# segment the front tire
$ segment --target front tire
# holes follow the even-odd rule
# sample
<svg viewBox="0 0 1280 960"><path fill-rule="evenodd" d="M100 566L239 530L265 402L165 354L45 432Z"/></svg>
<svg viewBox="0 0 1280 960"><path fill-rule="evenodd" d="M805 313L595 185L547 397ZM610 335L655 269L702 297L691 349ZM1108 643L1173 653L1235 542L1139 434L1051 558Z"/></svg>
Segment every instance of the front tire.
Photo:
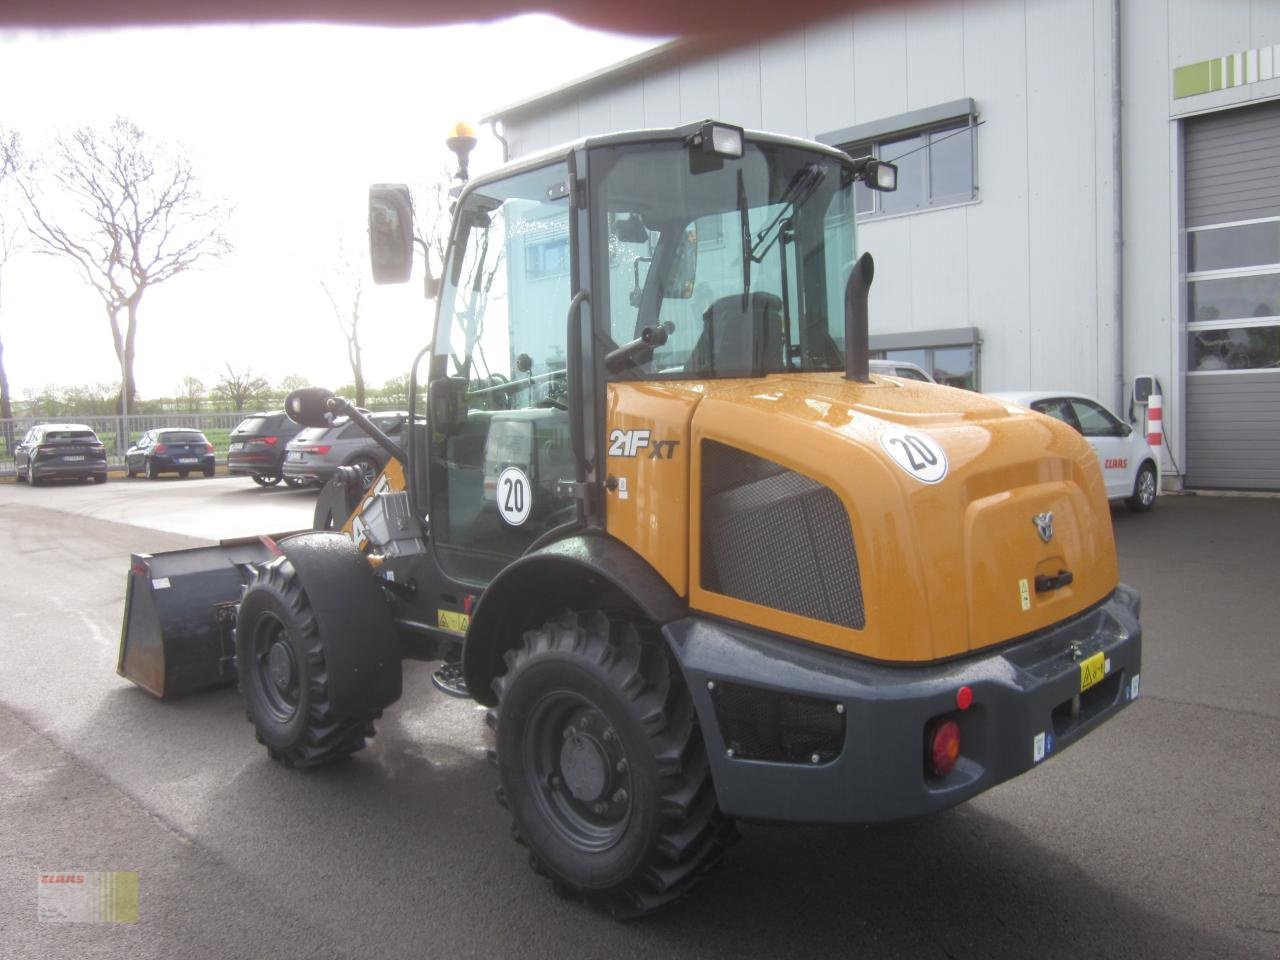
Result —
<svg viewBox="0 0 1280 960"><path fill-rule="evenodd" d="M534 870L550 877L556 889L603 907L619 918L637 917L661 909L685 895L705 872L718 861L733 835L733 826L719 814L705 750L688 691L657 635L628 621L593 612L566 614L525 635L522 648L507 654L507 672L493 683L500 702L496 714L496 753L502 784L501 796L513 815L517 837L528 845Z"/></svg>
<svg viewBox="0 0 1280 960"><path fill-rule="evenodd" d="M1157 491L1157 475L1155 466L1148 460L1141 466L1135 479L1134 492L1126 501L1129 510L1136 512L1146 512L1152 509L1155 503Z"/></svg>
<svg viewBox="0 0 1280 960"><path fill-rule="evenodd" d="M255 569L239 608L236 630L236 647L240 687L245 699L248 716L271 757L289 768L316 766L339 760L363 748L368 737L374 736L374 714L355 718L335 716L330 704L330 682L319 625L293 565L286 557L280 557Z"/></svg>

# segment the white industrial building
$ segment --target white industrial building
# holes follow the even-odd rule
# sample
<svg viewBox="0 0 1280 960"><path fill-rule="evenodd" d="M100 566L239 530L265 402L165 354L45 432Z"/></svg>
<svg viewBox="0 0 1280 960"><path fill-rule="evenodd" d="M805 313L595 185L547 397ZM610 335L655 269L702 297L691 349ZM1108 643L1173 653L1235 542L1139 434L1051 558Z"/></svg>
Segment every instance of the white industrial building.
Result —
<svg viewBox="0 0 1280 960"><path fill-rule="evenodd" d="M965 0L861 12L750 45L721 50L681 40L490 115L515 157L579 137L617 130L669 126L704 118L811 138L899 162L901 187L896 194L865 194L859 205L859 245L877 258L871 312L873 350L921 363L949 382L981 389L1064 388L1095 394L1124 415L1134 375L1154 374L1162 386L1167 447L1163 454L1167 485L1280 489L1280 2L1273 0Z"/></svg>

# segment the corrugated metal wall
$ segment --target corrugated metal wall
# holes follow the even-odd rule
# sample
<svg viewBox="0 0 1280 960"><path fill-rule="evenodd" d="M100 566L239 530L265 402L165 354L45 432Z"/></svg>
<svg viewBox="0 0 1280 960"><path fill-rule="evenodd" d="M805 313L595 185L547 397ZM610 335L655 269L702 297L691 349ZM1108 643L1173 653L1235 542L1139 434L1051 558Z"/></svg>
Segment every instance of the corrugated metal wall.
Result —
<svg viewBox="0 0 1280 960"><path fill-rule="evenodd" d="M1211 372L1188 370L1186 392L1187 428L1186 434L1187 480L1189 486L1279 490L1280 486L1280 369L1265 366L1277 361L1264 353L1244 365L1264 364L1263 369L1222 369ZM1270 102L1185 120L1185 221L1188 228L1280 217L1280 102ZM1246 250L1241 269L1210 271L1210 282L1219 285L1218 301L1231 306L1235 283L1240 284L1238 300L1251 304L1258 299L1259 281L1280 273L1280 265L1258 251ZM1280 304L1266 301L1251 311L1225 312L1224 317L1238 317L1239 330L1230 330L1230 322L1188 317L1197 334L1257 334L1280 323L1272 319L1280 310Z"/></svg>

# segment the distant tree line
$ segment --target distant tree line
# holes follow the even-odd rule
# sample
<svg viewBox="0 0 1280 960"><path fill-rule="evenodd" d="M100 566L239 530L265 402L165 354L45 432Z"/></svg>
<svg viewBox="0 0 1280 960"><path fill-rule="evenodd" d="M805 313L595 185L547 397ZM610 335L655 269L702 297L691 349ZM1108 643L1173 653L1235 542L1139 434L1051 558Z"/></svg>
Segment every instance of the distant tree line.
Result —
<svg viewBox="0 0 1280 960"><path fill-rule="evenodd" d="M307 379L297 375L286 376L273 383L249 368L237 369L228 364L216 382L209 386L194 376L184 377L175 395L149 398L139 394L130 409L130 415L147 415L193 413L243 412L255 409L279 409L291 390L310 385ZM48 385L38 390L25 390L23 400L14 400L12 414L18 417L60 418L116 415L120 386L119 381L69 386ZM403 409L407 407L408 375L389 379L380 387L365 386L365 406L378 409ZM338 395L354 399L356 392L353 383L337 388Z"/></svg>

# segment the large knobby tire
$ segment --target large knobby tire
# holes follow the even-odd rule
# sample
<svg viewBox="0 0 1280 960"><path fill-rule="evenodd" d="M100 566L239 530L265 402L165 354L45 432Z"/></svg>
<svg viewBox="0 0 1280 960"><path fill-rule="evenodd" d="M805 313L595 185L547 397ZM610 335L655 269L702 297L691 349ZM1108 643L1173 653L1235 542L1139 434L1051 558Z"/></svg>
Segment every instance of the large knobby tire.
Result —
<svg viewBox="0 0 1280 960"><path fill-rule="evenodd" d="M1155 466L1148 460L1140 468L1136 476L1133 494L1126 501L1127 508L1134 512L1145 512L1150 510L1155 504L1157 489L1157 475Z"/></svg>
<svg viewBox="0 0 1280 960"><path fill-rule="evenodd" d="M291 768L315 766L341 759L364 747L366 738L374 735L374 714L359 718L338 717L330 710L329 685L322 640L311 606L292 564L284 557L255 568L239 608L236 631L236 646L239 681L249 718L272 758Z"/></svg>
<svg viewBox="0 0 1280 960"><path fill-rule="evenodd" d="M557 891L603 907L619 918L633 918L661 909L683 896L720 857L734 834L732 824L719 814L704 747L688 691L655 632L598 611L566 614L525 635L522 647L506 654L507 671L493 682L500 703L490 721L496 724L496 758L502 781L499 798L513 814L516 838L528 846L534 871L549 877Z"/></svg>

